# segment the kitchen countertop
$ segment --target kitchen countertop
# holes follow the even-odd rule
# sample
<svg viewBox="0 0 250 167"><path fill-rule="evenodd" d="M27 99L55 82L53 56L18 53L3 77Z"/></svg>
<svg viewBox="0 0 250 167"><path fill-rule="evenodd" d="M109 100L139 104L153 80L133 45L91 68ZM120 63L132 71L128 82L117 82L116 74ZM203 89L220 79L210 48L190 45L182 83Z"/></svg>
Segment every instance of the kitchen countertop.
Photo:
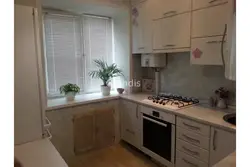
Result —
<svg viewBox="0 0 250 167"><path fill-rule="evenodd" d="M161 110L167 112L172 113L178 116L189 118L197 121L203 123L208 124L227 130L234 132L236 132L236 126L233 125L224 121L223 118L224 115L228 114L228 112L226 112L227 110L222 110L211 108L209 108L206 104L206 107L202 106L205 104L197 105L178 110L174 110L168 109L167 111L164 106L156 104L149 104L142 101L142 100L147 98L150 94L129 94L127 95L123 95L119 96L123 99L126 99L134 102ZM236 110L232 111L232 109L228 110L230 113L235 111Z"/></svg>
<svg viewBox="0 0 250 167"><path fill-rule="evenodd" d="M62 108L74 106L78 105L82 105L90 103L94 103L109 100L119 99L119 98L128 100L150 107L166 112L174 114L178 116L189 118L196 121L207 124L211 125L227 130L234 132L236 131L236 126L233 125L228 123L223 120L223 116L229 113L235 112L235 108L234 110L230 109L225 110L221 110L209 107L207 104L200 104L182 109L178 110L174 110L168 109L167 111L164 106L156 104L149 104L143 101L145 99L152 94L144 93L130 94L126 94L120 95L115 92L111 92L111 96L103 96L99 93L94 94L80 95L76 96L74 101L70 102L66 101L65 98L63 98L48 100L48 105L47 110L59 109Z"/></svg>
<svg viewBox="0 0 250 167"><path fill-rule="evenodd" d="M212 167L236 167L236 152L233 153L223 159L215 165Z"/></svg>

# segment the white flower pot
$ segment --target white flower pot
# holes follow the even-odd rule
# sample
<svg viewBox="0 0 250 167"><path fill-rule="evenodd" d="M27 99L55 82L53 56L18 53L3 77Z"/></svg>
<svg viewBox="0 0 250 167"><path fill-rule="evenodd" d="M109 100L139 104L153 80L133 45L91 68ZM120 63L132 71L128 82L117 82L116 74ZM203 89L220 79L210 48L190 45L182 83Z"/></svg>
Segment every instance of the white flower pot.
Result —
<svg viewBox="0 0 250 167"><path fill-rule="evenodd" d="M66 95L67 102L68 101L73 101L75 98L75 92L68 92Z"/></svg>
<svg viewBox="0 0 250 167"><path fill-rule="evenodd" d="M107 96L111 94L110 93L111 87L109 86L105 86L101 85L101 91L103 96Z"/></svg>

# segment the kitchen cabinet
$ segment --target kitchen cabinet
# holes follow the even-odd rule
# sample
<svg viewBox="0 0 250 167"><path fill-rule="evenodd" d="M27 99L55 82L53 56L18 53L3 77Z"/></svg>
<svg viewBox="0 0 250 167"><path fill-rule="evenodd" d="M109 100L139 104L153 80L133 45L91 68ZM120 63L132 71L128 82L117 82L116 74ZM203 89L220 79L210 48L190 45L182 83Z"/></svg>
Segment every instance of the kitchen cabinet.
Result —
<svg viewBox="0 0 250 167"><path fill-rule="evenodd" d="M190 24L191 14L189 13L184 13L186 14L182 14L171 17L169 17L154 21L153 30L153 49L156 50L161 49L165 50L183 48L189 48L190 46Z"/></svg>
<svg viewBox="0 0 250 167"><path fill-rule="evenodd" d="M210 166L214 165L215 164L236 150L236 134L232 132L227 131L213 127L211 129L210 152L210 158L209 162Z"/></svg>
<svg viewBox="0 0 250 167"><path fill-rule="evenodd" d="M88 150L99 148L103 148L103 147L112 145L115 141L115 137L114 108L106 107L105 107L101 109L91 109L88 111L80 114L76 114L73 118L74 144L74 149L75 153L79 153L84 152Z"/></svg>
<svg viewBox="0 0 250 167"><path fill-rule="evenodd" d="M140 147L140 143L139 122L139 117L138 104L129 101L123 100L121 100L121 109L122 107L121 114L121 138L125 141L134 146L138 148Z"/></svg>
<svg viewBox="0 0 250 167"><path fill-rule="evenodd" d="M223 4L225 5L221 5L213 7L195 11L193 11L192 16L192 38L198 37L213 36L223 35L225 27L225 24L227 24L229 19L230 14L229 9L229 5L227 4Z"/></svg>
<svg viewBox="0 0 250 167"><path fill-rule="evenodd" d="M145 2L142 2L133 7L132 8L132 51L134 54L147 53L151 53L152 51L152 34L151 21L150 19L148 9L149 11L148 1L143 1Z"/></svg>
<svg viewBox="0 0 250 167"><path fill-rule="evenodd" d="M192 4L192 10L196 10L197 9L209 7L217 5L224 4L228 2L228 0L191 0L193 1Z"/></svg>
<svg viewBox="0 0 250 167"><path fill-rule="evenodd" d="M174 15L190 11L191 9L191 0L151 0L151 5L150 5L152 9L151 14L152 12L151 17L153 19L157 19ZM158 10L155 10L156 9Z"/></svg>
<svg viewBox="0 0 250 167"><path fill-rule="evenodd" d="M191 64L204 65L223 65L223 63L221 53L222 36L218 36L214 37L200 38L195 38L191 40L191 57L190 55ZM227 55L228 53L226 47L224 47L224 55ZM227 43L225 40L224 45L228 44Z"/></svg>

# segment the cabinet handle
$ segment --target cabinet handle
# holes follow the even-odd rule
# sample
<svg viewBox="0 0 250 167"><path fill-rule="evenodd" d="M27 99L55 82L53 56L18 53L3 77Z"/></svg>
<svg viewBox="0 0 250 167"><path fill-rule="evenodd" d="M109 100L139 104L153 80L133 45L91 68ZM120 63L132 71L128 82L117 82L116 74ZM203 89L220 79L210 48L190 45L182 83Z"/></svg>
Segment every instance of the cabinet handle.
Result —
<svg viewBox="0 0 250 167"><path fill-rule="evenodd" d="M188 152L192 154L192 155L196 155L199 156L199 153L195 151L193 151L189 149L184 146L182 146L183 149Z"/></svg>
<svg viewBox="0 0 250 167"><path fill-rule="evenodd" d="M136 107L136 117L138 120L138 104Z"/></svg>
<svg viewBox="0 0 250 167"><path fill-rule="evenodd" d="M183 161L188 164L194 167L200 167L198 165L191 162L183 158L182 159Z"/></svg>
<svg viewBox="0 0 250 167"><path fill-rule="evenodd" d="M222 43L223 42L223 43L227 41L208 41L207 42L208 44L217 43Z"/></svg>
<svg viewBox="0 0 250 167"><path fill-rule="evenodd" d="M192 142L196 142L196 143L200 144L200 141L196 139L190 137L184 134L181 135L186 138L188 140Z"/></svg>
<svg viewBox="0 0 250 167"><path fill-rule="evenodd" d="M220 0L212 0L209 2L210 4L215 2Z"/></svg>
<svg viewBox="0 0 250 167"><path fill-rule="evenodd" d="M138 48L139 50L144 49L144 47L140 47Z"/></svg>
<svg viewBox="0 0 250 167"><path fill-rule="evenodd" d="M177 45L174 44L166 44L168 45L164 45L164 47L173 47Z"/></svg>
<svg viewBox="0 0 250 167"><path fill-rule="evenodd" d="M183 124L191 129L196 130L200 130L200 127L193 126L188 124L184 122L183 123Z"/></svg>
<svg viewBox="0 0 250 167"><path fill-rule="evenodd" d="M213 143L213 150L216 150L216 144L217 132L218 131L214 130Z"/></svg>
<svg viewBox="0 0 250 167"><path fill-rule="evenodd" d="M164 16L168 14L174 14L178 12L176 11L170 11L166 12L163 14Z"/></svg>

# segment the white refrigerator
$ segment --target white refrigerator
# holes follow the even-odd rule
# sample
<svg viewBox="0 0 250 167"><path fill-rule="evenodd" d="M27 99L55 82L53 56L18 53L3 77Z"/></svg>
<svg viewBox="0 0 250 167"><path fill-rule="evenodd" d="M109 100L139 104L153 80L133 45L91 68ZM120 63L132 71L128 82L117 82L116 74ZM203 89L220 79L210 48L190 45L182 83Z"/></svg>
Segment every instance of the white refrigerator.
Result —
<svg viewBox="0 0 250 167"><path fill-rule="evenodd" d="M37 10L31 7L19 5L15 5L14 10L14 66L14 139L15 145L23 144L29 142L39 139L43 138L44 113L42 103L42 99L43 91L42 93L41 70L41 54L39 54L39 49L37 34L39 33L37 15Z"/></svg>

